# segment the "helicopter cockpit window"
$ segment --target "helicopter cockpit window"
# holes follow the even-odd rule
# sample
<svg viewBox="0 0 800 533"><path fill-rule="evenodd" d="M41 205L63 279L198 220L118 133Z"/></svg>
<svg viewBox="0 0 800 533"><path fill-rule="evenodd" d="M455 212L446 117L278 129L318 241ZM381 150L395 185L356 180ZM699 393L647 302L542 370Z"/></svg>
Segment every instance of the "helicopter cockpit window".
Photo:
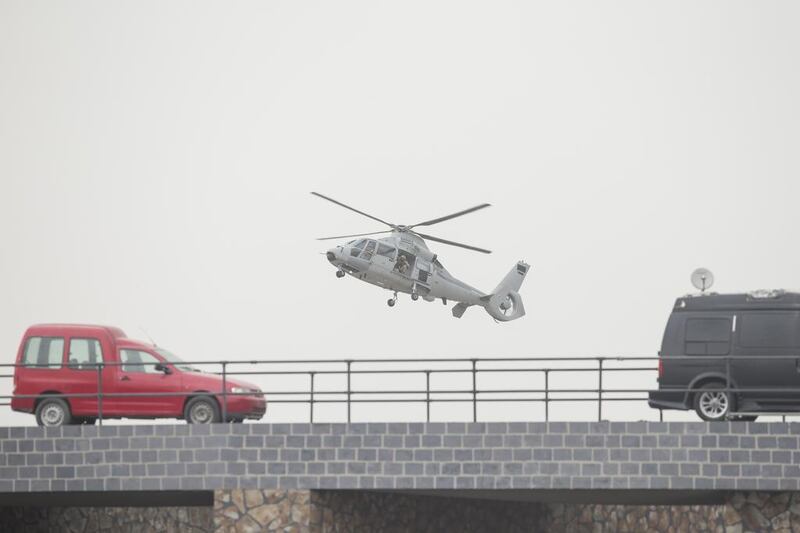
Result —
<svg viewBox="0 0 800 533"><path fill-rule="evenodd" d="M376 241L370 239L367 243L361 256L362 259L369 260L371 259L375 251L376 247Z"/></svg>
<svg viewBox="0 0 800 533"><path fill-rule="evenodd" d="M362 239L357 241L351 241L356 243L352 245L350 254L355 257L359 255L361 251L364 247L367 241L366 239Z"/></svg>
<svg viewBox="0 0 800 533"><path fill-rule="evenodd" d="M378 243L378 247L377 254L381 256L386 257L393 261L396 253L396 248L382 243Z"/></svg>

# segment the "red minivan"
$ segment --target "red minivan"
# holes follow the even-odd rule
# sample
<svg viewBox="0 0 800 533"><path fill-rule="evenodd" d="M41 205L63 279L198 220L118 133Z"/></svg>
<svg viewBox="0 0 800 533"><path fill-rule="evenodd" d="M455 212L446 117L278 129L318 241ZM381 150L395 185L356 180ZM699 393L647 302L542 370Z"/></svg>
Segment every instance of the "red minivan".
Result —
<svg viewBox="0 0 800 533"><path fill-rule="evenodd" d="M220 375L203 372L189 365L162 348L127 338L121 329L102 326L53 324L32 326L25 332L17 355L11 408L16 411L34 413L39 426L59 426L69 424L94 424L98 416L98 380L102 388L101 406L103 418L179 418L195 424L223 422L223 381ZM239 380L227 378L226 385L228 394L225 400L226 421L231 422L262 418L266 410L266 403L262 391L256 386ZM105 362L98 379L98 365Z"/></svg>

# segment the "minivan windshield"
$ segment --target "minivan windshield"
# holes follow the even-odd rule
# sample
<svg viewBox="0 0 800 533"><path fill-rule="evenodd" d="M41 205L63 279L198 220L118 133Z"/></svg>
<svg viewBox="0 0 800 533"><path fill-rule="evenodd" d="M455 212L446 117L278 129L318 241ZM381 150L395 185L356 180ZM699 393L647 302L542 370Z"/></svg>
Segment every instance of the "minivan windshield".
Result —
<svg viewBox="0 0 800 533"><path fill-rule="evenodd" d="M167 361L173 364L177 368L182 371L192 371L199 372L199 370L187 364L181 359L177 356L165 349L161 348L155 348L158 354L159 354Z"/></svg>

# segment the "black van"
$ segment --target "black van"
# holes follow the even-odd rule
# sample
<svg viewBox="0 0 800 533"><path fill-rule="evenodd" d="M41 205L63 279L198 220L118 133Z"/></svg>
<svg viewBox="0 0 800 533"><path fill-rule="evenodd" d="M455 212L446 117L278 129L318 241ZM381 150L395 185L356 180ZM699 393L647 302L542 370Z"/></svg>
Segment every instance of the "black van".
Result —
<svg viewBox="0 0 800 533"><path fill-rule="evenodd" d="M780 291L758 291L746 294L705 294L678 298L666 327L659 359L659 389L649 393L649 405L654 408L688 410L693 408L703 420L721 420L734 417L740 420L754 420L757 412L800 412L800 293ZM724 392L728 372L733 393ZM691 392L671 389L700 389ZM730 413L747 413L735 416Z"/></svg>

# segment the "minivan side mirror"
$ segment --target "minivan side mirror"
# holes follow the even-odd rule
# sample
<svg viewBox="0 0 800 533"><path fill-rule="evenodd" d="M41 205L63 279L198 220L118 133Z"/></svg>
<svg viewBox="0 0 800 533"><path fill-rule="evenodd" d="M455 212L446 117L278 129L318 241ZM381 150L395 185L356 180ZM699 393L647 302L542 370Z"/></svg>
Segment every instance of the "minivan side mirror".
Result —
<svg viewBox="0 0 800 533"><path fill-rule="evenodd" d="M162 363L159 363L155 365L155 370L160 371L161 371L165 374L168 375L172 373L172 370L166 364Z"/></svg>

